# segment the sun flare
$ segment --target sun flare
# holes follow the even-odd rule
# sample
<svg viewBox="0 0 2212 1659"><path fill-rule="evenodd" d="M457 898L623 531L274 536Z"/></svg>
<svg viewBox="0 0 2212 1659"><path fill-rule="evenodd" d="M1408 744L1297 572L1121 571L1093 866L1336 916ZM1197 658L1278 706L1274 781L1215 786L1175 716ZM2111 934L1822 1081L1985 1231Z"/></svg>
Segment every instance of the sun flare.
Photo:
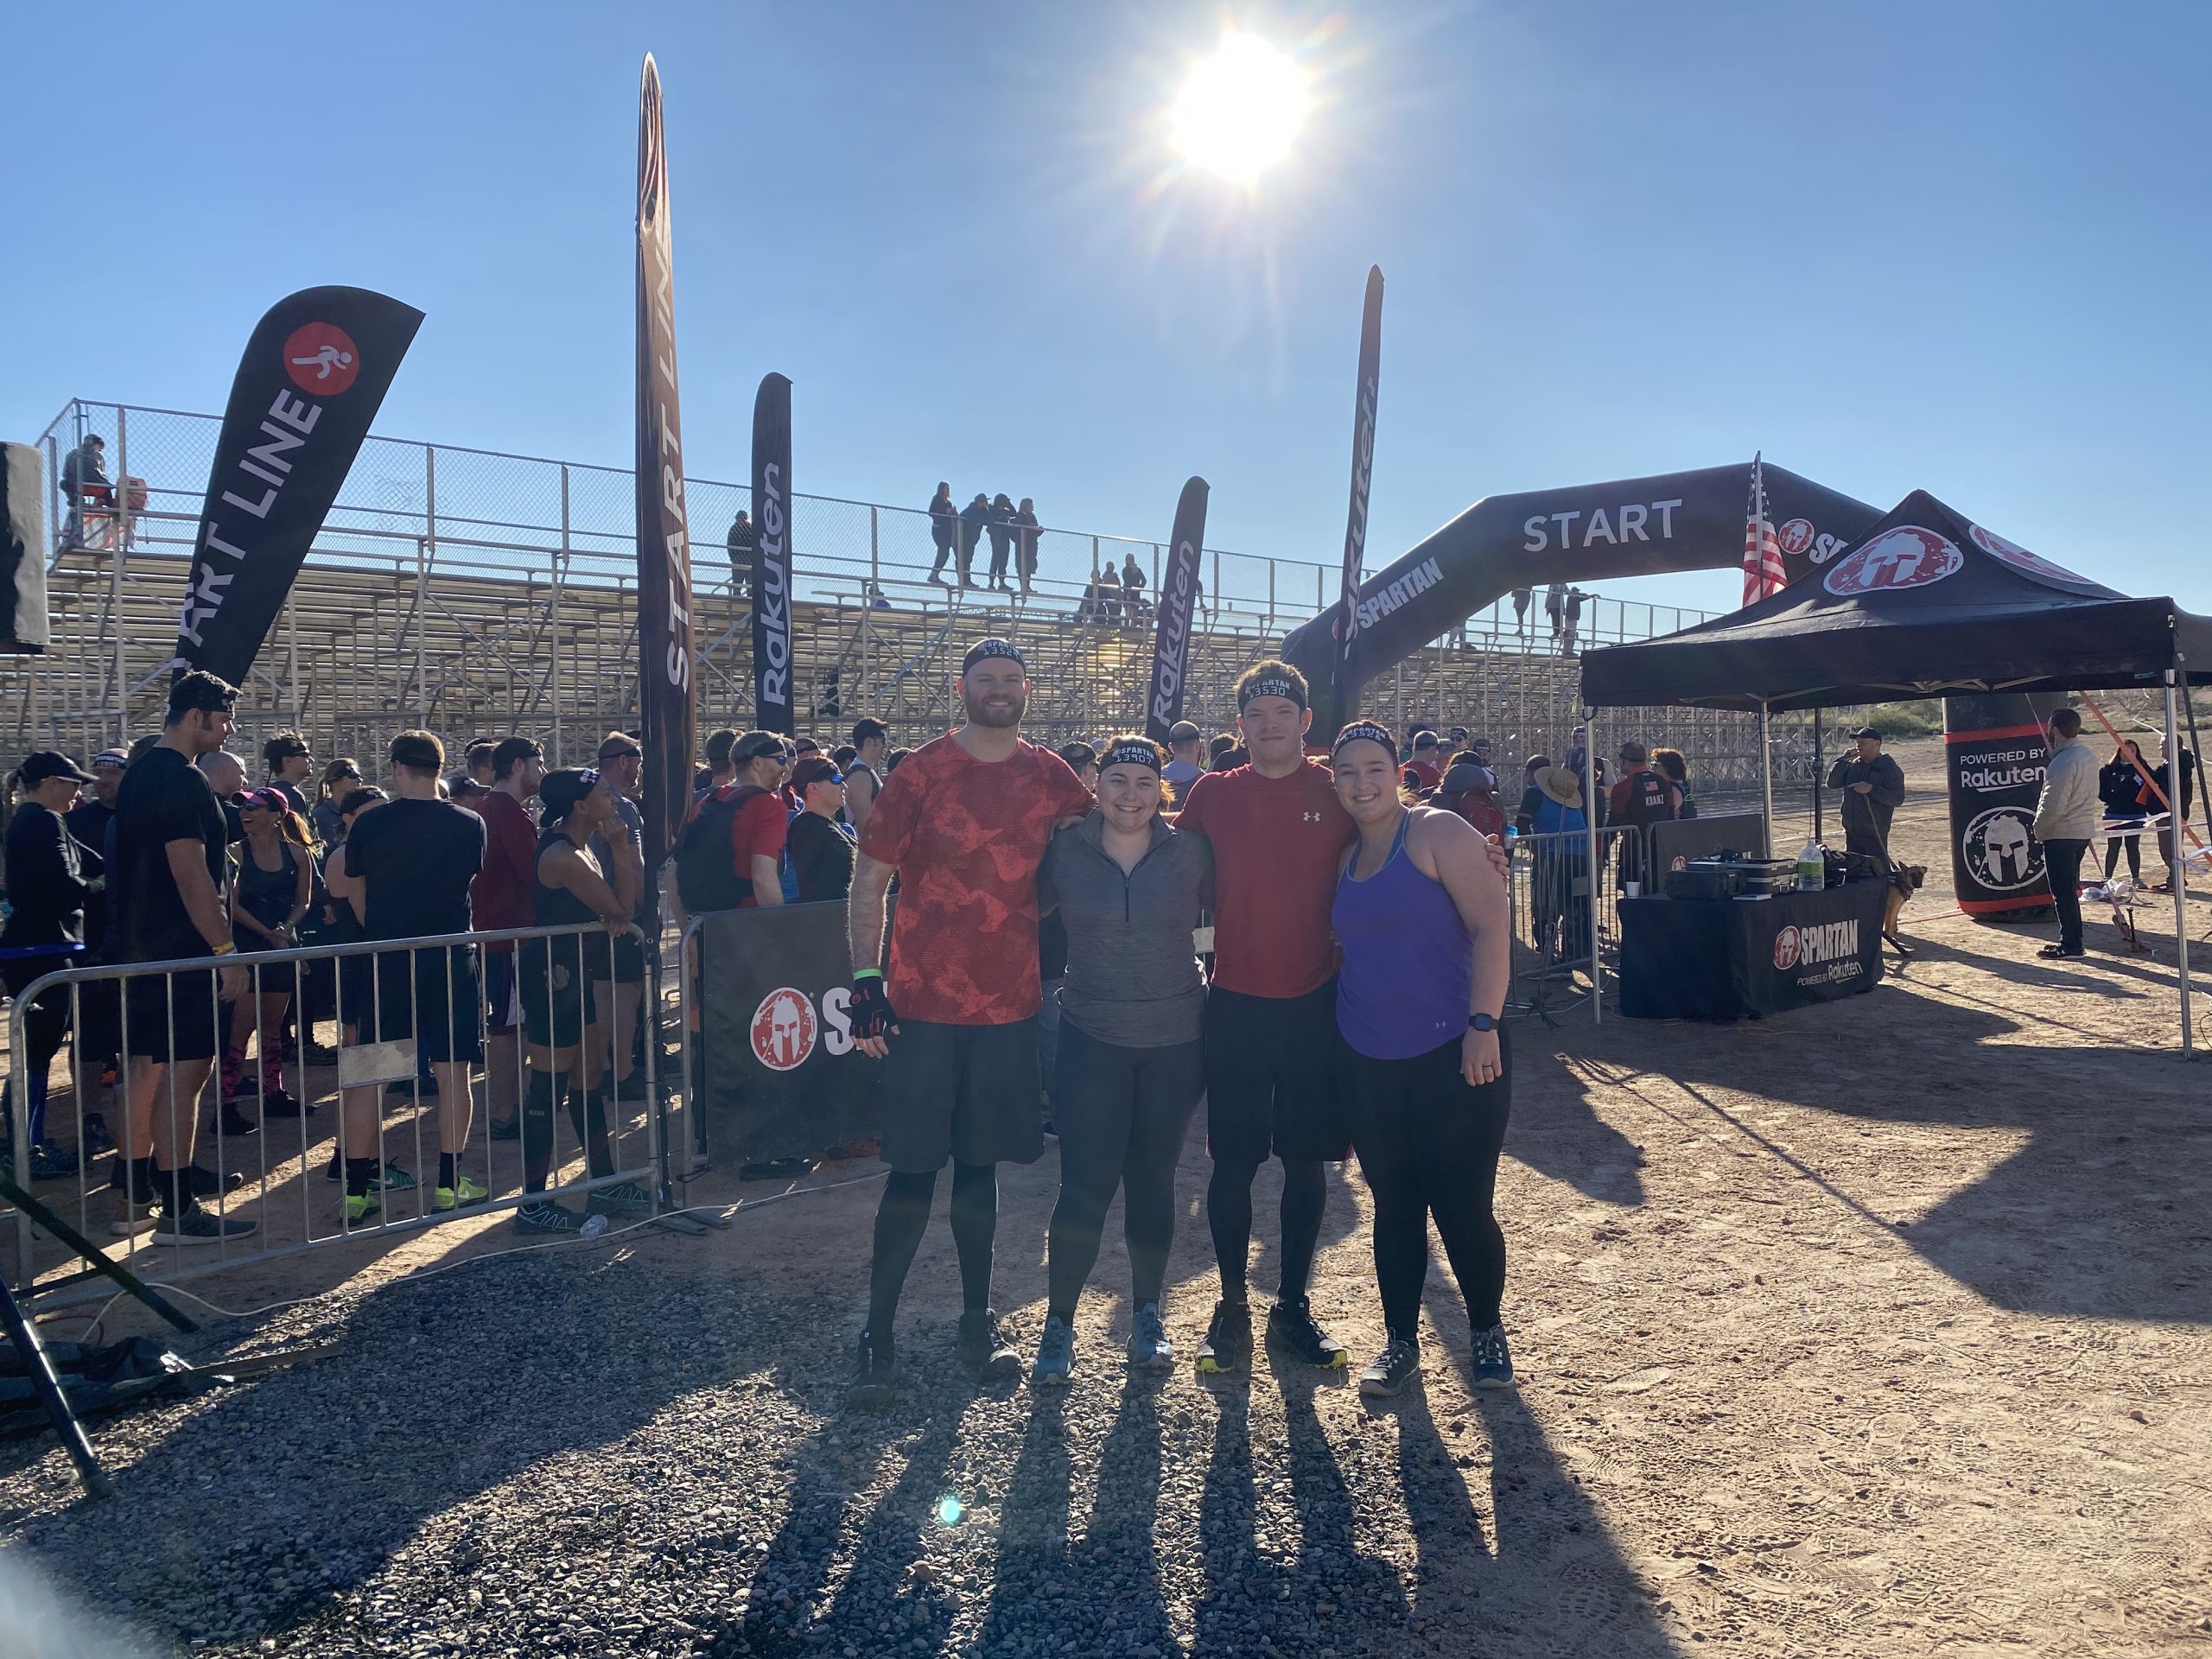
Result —
<svg viewBox="0 0 2212 1659"><path fill-rule="evenodd" d="M1173 118L1176 146L1189 162L1247 187L1287 156L1307 110L1306 75L1289 56L1255 35L1236 32L1225 37L1216 52L1194 67L1176 103Z"/></svg>

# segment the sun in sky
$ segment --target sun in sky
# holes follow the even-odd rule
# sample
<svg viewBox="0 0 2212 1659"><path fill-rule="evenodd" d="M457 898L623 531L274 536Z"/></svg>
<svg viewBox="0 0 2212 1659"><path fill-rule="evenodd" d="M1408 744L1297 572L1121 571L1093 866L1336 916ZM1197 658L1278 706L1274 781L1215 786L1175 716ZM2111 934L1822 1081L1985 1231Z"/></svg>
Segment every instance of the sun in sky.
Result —
<svg viewBox="0 0 2212 1659"><path fill-rule="evenodd" d="M1173 127L1176 148L1189 163L1247 187L1287 156L1309 107L1306 74L1289 55L1253 33L1229 33L1212 54L1194 66L1173 107Z"/></svg>

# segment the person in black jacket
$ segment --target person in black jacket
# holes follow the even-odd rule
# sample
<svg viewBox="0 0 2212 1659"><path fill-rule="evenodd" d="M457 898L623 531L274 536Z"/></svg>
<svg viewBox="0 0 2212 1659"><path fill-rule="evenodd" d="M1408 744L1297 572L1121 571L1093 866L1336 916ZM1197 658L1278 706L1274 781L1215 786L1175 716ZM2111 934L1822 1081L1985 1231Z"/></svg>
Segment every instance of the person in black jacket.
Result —
<svg viewBox="0 0 2212 1659"><path fill-rule="evenodd" d="M2152 774L2178 820L2186 823L2194 798L2197 755L2184 744L2181 747L2178 790L2175 783L2172 757L2162 752L2162 760ZM2171 891L2178 870L2176 830L2171 827L2157 832L2161 855L2169 868L2166 880L2158 885L2158 892ZM2152 797L2145 810L2152 812L2164 810L2158 804L2156 797Z"/></svg>
<svg viewBox="0 0 2212 1659"><path fill-rule="evenodd" d="M1010 520L1015 537L1015 564L1021 592L1025 595L1030 594L1038 566L1041 527L1031 498L1023 498Z"/></svg>
<svg viewBox="0 0 2212 1659"><path fill-rule="evenodd" d="M29 754L12 781L22 798L7 830L3 850L10 912L0 931L0 951L4 951L5 982L12 997L55 969L74 965L83 950L82 927L85 902L101 888L99 876L86 877L84 865L99 861L70 835L63 816L77 805L80 786L94 779L60 753L43 751ZM22 1011L27 1052L14 1072L24 1078L29 1108L29 1173L36 1179L73 1174L79 1166L77 1157L57 1147L44 1134L48 1072L69 1029L70 998L67 986L46 991ZM1 1096L0 1125L12 1134L12 1098Z"/></svg>
<svg viewBox="0 0 2212 1659"><path fill-rule="evenodd" d="M985 493L978 492L969 505L958 512L958 557L962 588L971 586L970 569L974 554L983 538L991 514L989 501Z"/></svg>
<svg viewBox="0 0 2212 1659"><path fill-rule="evenodd" d="M995 589L1010 591L1007 577L1008 563L1014 539L1013 502L1005 493L1000 493L989 502L985 520L985 530L989 540L991 553L988 585Z"/></svg>
<svg viewBox="0 0 2212 1659"><path fill-rule="evenodd" d="M2133 739L2120 739L2112 760L2099 771L2099 796L2109 821L2140 821L2145 810L2138 799L2144 785L2139 747ZM2121 852L2124 848L2133 880L2141 880L2139 834L2108 835L2103 870L2107 881L2113 877Z"/></svg>
<svg viewBox="0 0 2212 1659"><path fill-rule="evenodd" d="M958 535L959 515L951 500L949 482L940 481L927 510L930 518L934 557L929 581L942 585L944 567L955 550Z"/></svg>

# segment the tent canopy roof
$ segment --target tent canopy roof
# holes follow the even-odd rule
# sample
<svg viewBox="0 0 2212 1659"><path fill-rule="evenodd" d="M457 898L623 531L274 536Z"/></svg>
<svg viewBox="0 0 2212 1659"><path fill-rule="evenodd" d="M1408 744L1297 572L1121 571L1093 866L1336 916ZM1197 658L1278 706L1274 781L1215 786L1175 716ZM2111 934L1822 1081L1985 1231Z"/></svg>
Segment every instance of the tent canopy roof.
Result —
<svg viewBox="0 0 2212 1659"><path fill-rule="evenodd" d="M2062 690L2155 685L2175 666L2199 683L2212 683L2212 621L2183 612L2168 598L2129 598L2052 563L1974 524L1925 492L1915 491L1817 573L1739 613L1654 640L1594 651L1583 659L1584 699L1592 706L1684 706L1783 710L1975 692Z"/></svg>

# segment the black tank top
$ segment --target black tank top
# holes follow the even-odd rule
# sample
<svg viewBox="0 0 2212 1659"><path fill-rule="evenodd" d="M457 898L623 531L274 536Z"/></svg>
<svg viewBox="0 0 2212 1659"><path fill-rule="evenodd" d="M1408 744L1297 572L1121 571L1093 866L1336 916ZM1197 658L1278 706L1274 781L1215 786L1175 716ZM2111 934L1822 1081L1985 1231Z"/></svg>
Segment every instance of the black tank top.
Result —
<svg viewBox="0 0 2212 1659"><path fill-rule="evenodd" d="M1668 799L1668 784L1661 774L1649 769L1628 774L1624 780L1629 789L1625 808L1622 817L1624 822L1638 826L1673 819Z"/></svg>
<svg viewBox="0 0 2212 1659"><path fill-rule="evenodd" d="M241 843L238 879L239 904L263 927L276 929L289 921L297 893L297 852L289 842L279 842L283 861L277 870L264 870L256 863L251 845Z"/></svg>
<svg viewBox="0 0 2212 1659"><path fill-rule="evenodd" d="M540 873L543 855L556 843L575 846L559 829L543 830L538 840L537 858L533 865L533 918L536 925L543 926L595 922L601 919L595 911L579 896L565 889L546 887Z"/></svg>

